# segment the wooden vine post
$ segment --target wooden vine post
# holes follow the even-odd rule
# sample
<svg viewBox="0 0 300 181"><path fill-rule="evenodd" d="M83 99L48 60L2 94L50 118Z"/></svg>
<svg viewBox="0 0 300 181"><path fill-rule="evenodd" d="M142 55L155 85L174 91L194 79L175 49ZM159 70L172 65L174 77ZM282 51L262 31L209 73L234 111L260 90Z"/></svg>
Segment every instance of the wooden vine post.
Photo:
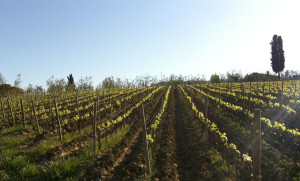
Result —
<svg viewBox="0 0 300 181"><path fill-rule="evenodd" d="M12 107L8 98L7 100L10 111L10 113L12 117L12 121L13 121L11 125L14 126L16 124L15 119L13 112Z"/></svg>
<svg viewBox="0 0 300 181"><path fill-rule="evenodd" d="M98 131L98 139L99 145L98 143L99 150L100 152L102 144L101 141L101 128L99 128ZM100 108L99 104L98 105ZM99 117L100 119L100 114Z"/></svg>
<svg viewBox="0 0 300 181"><path fill-rule="evenodd" d="M111 92L109 90L109 98L110 112L110 118L112 114L112 110L111 97Z"/></svg>
<svg viewBox="0 0 300 181"><path fill-rule="evenodd" d="M3 101L1 96L1 107L2 111L3 123L5 120L5 115Z"/></svg>
<svg viewBox="0 0 300 181"><path fill-rule="evenodd" d="M127 90L125 90L125 94L124 103L124 117L122 121L123 122L122 127L125 127L125 121L126 117L125 119L126 110L127 98L126 100L127 94Z"/></svg>
<svg viewBox="0 0 300 181"><path fill-rule="evenodd" d="M143 115L142 124L143 133L144 141L145 157L145 159L146 165L148 169L148 173L151 174L151 168L149 154L148 146L147 135L146 122L145 118L144 107L142 103L142 111Z"/></svg>
<svg viewBox="0 0 300 181"><path fill-rule="evenodd" d="M26 128L25 119L25 115L24 106L22 98L20 101L21 105L22 115L23 127Z"/></svg>
<svg viewBox="0 0 300 181"><path fill-rule="evenodd" d="M97 111L100 111L100 100L99 95L98 93L97 100Z"/></svg>
<svg viewBox="0 0 300 181"><path fill-rule="evenodd" d="M208 119L208 98L206 95L205 104L205 123L203 124L204 126L204 139L206 140L208 136L208 132L207 125L206 126Z"/></svg>
<svg viewBox="0 0 300 181"><path fill-rule="evenodd" d="M41 133L38 120L35 107L33 98L32 101L32 103L33 111L36 123L36 125L39 135Z"/></svg>
<svg viewBox="0 0 300 181"><path fill-rule="evenodd" d="M51 100L51 96L49 94L49 116L51 120L52 128L54 132L55 129L54 120L52 112Z"/></svg>
<svg viewBox="0 0 300 181"><path fill-rule="evenodd" d="M58 128L60 140L62 143L62 136L61 123L60 122L58 109L57 104L55 98L54 101L56 112L56 117L58 125L59 130Z"/></svg>
<svg viewBox="0 0 300 181"><path fill-rule="evenodd" d="M77 90L76 99L77 114L78 118L79 116L79 90ZM80 134L81 130L81 123L80 125L81 121L80 123L80 117L78 120L78 129Z"/></svg>
<svg viewBox="0 0 300 181"><path fill-rule="evenodd" d="M218 101L220 105L221 93L221 88L219 86L219 101Z"/></svg>
<svg viewBox="0 0 300 181"><path fill-rule="evenodd" d="M260 173L261 173L261 135L261 110L259 109L255 109L254 112L253 132L253 180L256 181L260 181L261 179Z"/></svg>
<svg viewBox="0 0 300 181"><path fill-rule="evenodd" d="M96 131L96 127L97 113L97 101L94 105L94 114L93 129L93 137L94 147L94 151L95 153L97 148L96 145L97 147L96 138L97 134Z"/></svg>
<svg viewBox="0 0 300 181"><path fill-rule="evenodd" d="M257 81L257 86L256 91L258 97L259 89L259 83Z"/></svg>
<svg viewBox="0 0 300 181"><path fill-rule="evenodd" d="M103 89L103 105L105 105L105 89Z"/></svg>

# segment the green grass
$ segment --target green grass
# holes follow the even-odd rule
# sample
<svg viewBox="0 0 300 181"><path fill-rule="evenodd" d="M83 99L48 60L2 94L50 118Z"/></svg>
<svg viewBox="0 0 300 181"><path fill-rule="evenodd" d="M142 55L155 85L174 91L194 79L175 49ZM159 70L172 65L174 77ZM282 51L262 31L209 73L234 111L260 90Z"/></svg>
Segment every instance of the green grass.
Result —
<svg viewBox="0 0 300 181"><path fill-rule="evenodd" d="M12 134L25 128L22 127L14 127L10 128L1 134L0 141L0 178L7 178L12 179L21 177L28 177L38 174L40 169L34 164L34 159L38 156L44 153L51 148L58 146L62 144L57 137L46 140L41 142L36 146L31 148L26 152L21 152L20 148L20 144L25 142L34 137L35 132L31 132L27 135L10 136ZM69 134L64 136L64 142L68 142L77 137L81 134ZM32 127L28 127L25 129L32 129ZM82 134L86 134L85 130Z"/></svg>
<svg viewBox="0 0 300 181"><path fill-rule="evenodd" d="M76 180L74 176L76 171L74 168L81 163L86 162L95 154L93 150L93 145L92 143L85 147L79 150L78 154L70 157L63 158L54 162L47 168L43 166L34 164L35 158L45 153L52 148L56 147L69 142L82 135L87 135L91 133L91 126L81 131L81 133L69 134L63 136L63 144L59 139L58 136L47 140L43 140L33 147L32 147L27 151L20 151L20 145L32 138L34 138L35 132L31 132L25 135L10 136L14 133L23 129L22 127L14 127L16 128L11 128L0 134L0 180L15 180L13 179L22 180L62 180L60 179L69 180ZM118 144L129 130L130 126L126 125L124 129L119 129L117 133L115 132L106 139L102 139L101 152L105 153ZM32 129L32 127L28 128L25 129ZM98 148L96 152L99 152Z"/></svg>
<svg viewBox="0 0 300 181"><path fill-rule="evenodd" d="M31 130L32 128L32 126L27 126L25 129L23 126L19 126L17 127L13 127L9 128L6 130L5 130L1 133L0 134L0 138L14 133L20 131L27 129L25 130Z"/></svg>
<svg viewBox="0 0 300 181"><path fill-rule="evenodd" d="M91 157L95 155L99 150L97 146L97 151L95 154L94 150L94 146L92 142L91 144L86 147L82 148L79 152L78 155L70 157L64 158L54 162L48 169L41 170L41 172L38 178L42 180L52 180L61 179L76 180L76 169L74 168L80 164L89 161ZM125 128L121 129L118 130L118 133L114 132L113 134L107 137L107 142L106 139L102 139L101 152L105 154L107 152L112 148L119 144L126 134L130 129L130 126L126 125Z"/></svg>
<svg viewBox="0 0 300 181"><path fill-rule="evenodd" d="M23 166L27 165L28 160L22 156L21 157L20 152L19 145L34 137L34 132L32 132L25 136L24 135L20 135L11 137L10 134L14 133L14 132L23 130L25 128L21 127L13 127L15 128L10 128L1 134L0 141L0 178L4 178L4 180L6 180L12 176L10 175L16 175L15 170L21 170ZM25 129L32 129L32 127L29 127Z"/></svg>
<svg viewBox="0 0 300 181"><path fill-rule="evenodd" d="M87 135L91 133L91 129L89 126L80 132L79 134L77 131L75 134L69 134L63 135L63 141L62 143L58 137L58 136L41 142L36 146L30 149L26 154L26 156L30 158L34 158L45 153L50 149L61 145L65 143L71 142L73 139L78 138L78 137L83 135Z"/></svg>

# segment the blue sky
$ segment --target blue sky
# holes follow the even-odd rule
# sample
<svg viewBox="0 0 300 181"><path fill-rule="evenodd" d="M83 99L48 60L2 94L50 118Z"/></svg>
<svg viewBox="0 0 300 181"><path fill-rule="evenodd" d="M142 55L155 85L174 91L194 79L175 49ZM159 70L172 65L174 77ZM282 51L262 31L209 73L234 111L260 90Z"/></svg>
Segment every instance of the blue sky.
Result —
<svg viewBox="0 0 300 181"><path fill-rule="evenodd" d="M46 86L46 82L53 74L55 78L66 78L68 74L72 73L76 83L80 77L92 76L95 86L106 77L111 76L132 79L139 75L181 74L190 75L205 74L207 78L214 73L223 73L234 68L240 70L244 73L271 71L270 62L270 42L274 34L281 35L286 56L286 69L299 70L300 64L298 50L300 39L299 34L300 30L299 23L300 11L297 9L300 5L296 0L286 0L282 1L270 0L253 0L249 1L225 0L194 0L134 0L123 1L109 0L105 1L55 0L48 1L34 0L21 1L13 0L0 0L0 71L9 83L13 84L17 74L21 73L22 87L26 87L29 83Z"/></svg>

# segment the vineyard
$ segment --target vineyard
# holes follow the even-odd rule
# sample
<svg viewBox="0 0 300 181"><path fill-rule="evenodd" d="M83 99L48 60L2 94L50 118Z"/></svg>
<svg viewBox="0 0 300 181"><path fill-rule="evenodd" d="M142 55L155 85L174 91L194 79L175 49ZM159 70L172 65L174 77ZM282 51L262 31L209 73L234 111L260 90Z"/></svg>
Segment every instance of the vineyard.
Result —
<svg viewBox="0 0 300 181"><path fill-rule="evenodd" d="M28 95L17 97L1 97L0 124L0 180L154 180L252 180L255 174L254 145L253 128L255 120L260 120L262 129L257 133L261 139L260 159L260 176L262 180L300 180L300 81L272 81L270 82L255 82L185 85L177 85L173 84L157 87L111 89L98 90L91 92L46 93L41 95Z"/></svg>

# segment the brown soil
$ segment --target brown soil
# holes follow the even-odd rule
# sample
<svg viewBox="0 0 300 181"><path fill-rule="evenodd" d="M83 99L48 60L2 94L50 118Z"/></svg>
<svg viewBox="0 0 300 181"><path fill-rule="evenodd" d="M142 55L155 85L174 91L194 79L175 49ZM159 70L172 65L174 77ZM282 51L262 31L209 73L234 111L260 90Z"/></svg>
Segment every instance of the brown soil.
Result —
<svg viewBox="0 0 300 181"><path fill-rule="evenodd" d="M111 180L118 180L134 178L142 174L143 157L142 142L141 122L142 118L141 109L135 109L130 118L132 125L129 131L117 146L114 147L110 152L105 154L106 155L99 154L90 161L86 163L82 164L77 167L78 173L80 180ZM149 104L145 104L145 110L146 120L148 120L149 116L153 116L153 112L155 112L157 108L158 110L159 98ZM158 97L159 97L163 94L161 92Z"/></svg>
<svg viewBox="0 0 300 181"><path fill-rule="evenodd" d="M176 89L175 94L175 126L176 142L178 166L179 179L182 180L212 180L213 177L210 166L211 161L206 155L198 141L195 139L197 138L195 130L189 123L189 121L183 107L184 106L179 94L178 89Z"/></svg>

